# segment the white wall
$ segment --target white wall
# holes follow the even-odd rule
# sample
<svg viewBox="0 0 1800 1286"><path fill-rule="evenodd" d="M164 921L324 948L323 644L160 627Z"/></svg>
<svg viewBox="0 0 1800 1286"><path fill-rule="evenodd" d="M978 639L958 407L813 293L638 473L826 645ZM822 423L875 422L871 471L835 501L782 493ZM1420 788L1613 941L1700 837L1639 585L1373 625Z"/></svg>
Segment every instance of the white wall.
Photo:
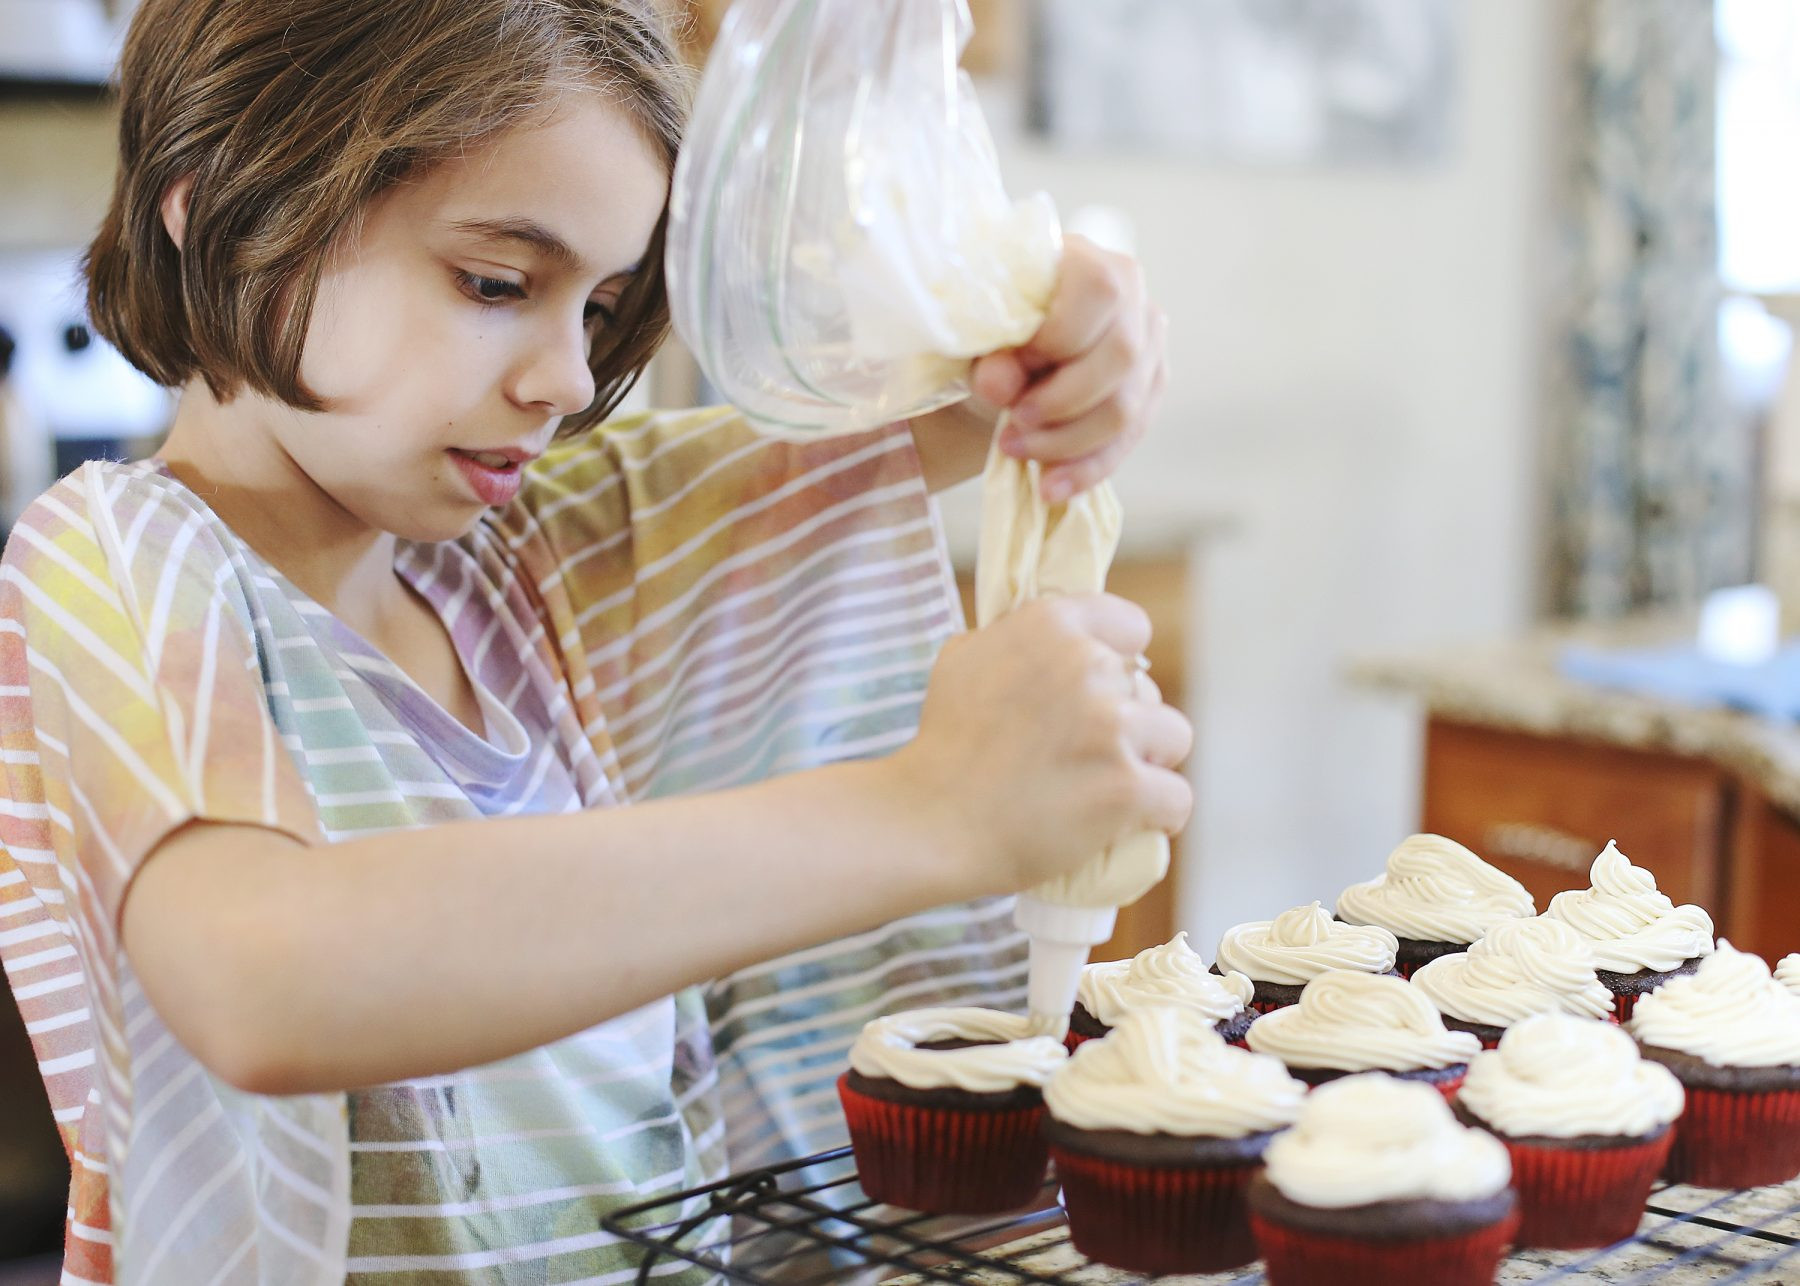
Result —
<svg viewBox="0 0 1800 1286"><path fill-rule="evenodd" d="M1170 318L1170 387L1159 426L1120 482L1128 514L1190 510L1236 515L1238 533L1208 547L1198 625L1198 809L1180 901L1182 922L1208 952L1225 926L1317 897L1330 903L1344 883L1369 876L1417 819L1418 712L1346 689L1338 674L1347 656L1496 636L1526 625L1532 613L1538 410L1558 54L1557 0L1462 3L1461 76L1451 147L1443 162L1419 169L1231 169L1166 158L1085 157L1054 152L994 120L1011 190L1047 189L1065 212L1096 200L1125 208L1136 221L1139 255Z"/></svg>

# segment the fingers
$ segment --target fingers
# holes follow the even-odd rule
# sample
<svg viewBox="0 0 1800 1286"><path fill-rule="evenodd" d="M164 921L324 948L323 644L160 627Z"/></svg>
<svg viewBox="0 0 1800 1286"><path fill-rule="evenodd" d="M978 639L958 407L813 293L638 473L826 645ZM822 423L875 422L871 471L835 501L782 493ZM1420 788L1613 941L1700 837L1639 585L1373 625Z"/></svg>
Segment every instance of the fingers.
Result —
<svg viewBox="0 0 1800 1286"><path fill-rule="evenodd" d="M1048 615L1065 630L1085 635L1124 657L1134 657L1147 648L1151 637L1151 624L1147 613L1136 604L1113 595L1101 593L1089 595L1070 595L1036 601L1025 609Z"/></svg>
<svg viewBox="0 0 1800 1286"><path fill-rule="evenodd" d="M1159 831L1174 836L1184 829L1191 818L1194 802L1192 787L1184 776L1178 773L1146 764L1141 767L1137 787L1140 800L1140 824L1142 829Z"/></svg>
<svg viewBox="0 0 1800 1286"><path fill-rule="evenodd" d="M1135 308L1145 295L1140 269L1130 257L1103 251L1083 238L1073 234L1067 238L1058 279L1044 322L1020 351L1028 363L1035 361L1047 366L1057 366L1092 349L1124 309Z"/></svg>
<svg viewBox="0 0 1800 1286"><path fill-rule="evenodd" d="M1122 723L1125 740L1137 757L1153 767L1172 770L1181 766L1192 751L1194 735L1190 722L1178 711L1164 704L1134 701L1127 704L1122 711Z"/></svg>

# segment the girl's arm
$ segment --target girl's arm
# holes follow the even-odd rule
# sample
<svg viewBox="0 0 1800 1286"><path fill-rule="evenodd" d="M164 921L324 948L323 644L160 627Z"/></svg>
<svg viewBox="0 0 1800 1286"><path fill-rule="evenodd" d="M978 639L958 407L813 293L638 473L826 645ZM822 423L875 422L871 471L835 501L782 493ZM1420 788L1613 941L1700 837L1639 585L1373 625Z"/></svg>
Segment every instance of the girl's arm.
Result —
<svg viewBox="0 0 1800 1286"><path fill-rule="evenodd" d="M1034 604L988 630L951 641L934 673L917 740L886 760L838 765L727 792L572 814L455 823L312 848L258 827L195 823L173 834L146 861L123 904L123 942L147 994L173 1032L216 1074L242 1089L273 1094L337 1090L444 1072L498 1059L550 1042L709 977L932 906L1026 886L1079 864L1128 831L1184 825L1192 797L1173 769L1192 745L1187 722L1132 682L1125 656L1141 651L1149 636L1142 612L1121 600L1100 596Z"/></svg>

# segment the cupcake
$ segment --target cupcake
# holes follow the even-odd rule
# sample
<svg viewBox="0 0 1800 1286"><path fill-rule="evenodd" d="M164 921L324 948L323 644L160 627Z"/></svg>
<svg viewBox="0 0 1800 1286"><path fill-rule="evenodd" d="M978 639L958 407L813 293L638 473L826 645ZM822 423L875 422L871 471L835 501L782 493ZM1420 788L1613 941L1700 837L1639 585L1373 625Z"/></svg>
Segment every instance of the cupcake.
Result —
<svg viewBox="0 0 1800 1286"><path fill-rule="evenodd" d="M1518 1246L1573 1249L1609 1245L1631 1236L1637 1229L1651 1185L1663 1168L1674 1138L1673 1123L1683 1110L1683 1087L1665 1067L1640 1058L1634 1040L1621 1028L1553 1013L1530 1016L1509 1029L1496 1050L1477 1056L1455 1104L1459 1119L1493 1133L1508 1149L1521 1215Z"/></svg>
<svg viewBox="0 0 1800 1286"><path fill-rule="evenodd" d="M1044 1110L1042 1088L1068 1056L1055 1037L1032 1035L1026 1018L980 1008L944 1008L912 1011L878 1019L866 1025L850 1050L850 1069L837 1082L863 1189L874 1200L932 1213L988 1213L1014 1209L1033 1200L1044 1180L1047 1154L1041 1131Z"/></svg>
<svg viewBox="0 0 1800 1286"><path fill-rule="evenodd" d="M1738 1188L1785 1182L1800 1174L1800 999L1773 980L1769 967L1759 956L1738 952L1723 939L1693 974L1674 979L1639 1000L1628 1026L1646 1058L1666 1066L1684 1086L1688 1098L1665 1173L1669 1179L1707 1187Z"/></svg>
<svg viewBox="0 0 1800 1286"><path fill-rule="evenodd" d="M1274 1060L1227 1045L1204 1017L1192 1009L1165 1007L1133 1010L1104 1038L1084 1043L1044 1090L1049 1115L1045 1129L1061 1186L1073 1243L1088 1258L1149 1275L1217 1272L1247 1264L1257 1255L1248 1225L1247 1190L1270 1140L1296 1117L1306 1090Z"/></svg>
<svg viewBox="0 0 1800 1286"><path fill-rule="evenodd" d="M1569 925L1591 943L1599 978L1615 998L1615 1015L1622 1021L1629 1018L1636 1000L1676 976L1693 972L1714 947L1714 925L1708 913L1694 904L1676 905L1658 890L1653 874L1632 864L1611 841L1592 863L1589 889L1564 891L1553 896L1545 915Z"/></svg>
<svg viewBox="0 0 1800 1286"><path fill-rule="evenodd" d="M1403 841L1388 857L1385 872L1374 880L1349 886L1339 897L1336 908L1337 918L1347 923L1383 927L1397 936L1397 968L1407 978L1420 966L1442 956L1462 951L1497 923L1534 916L1536 907L1522 884L1486 863L1467 848L1441 836L1420 833Z"/></svg>
<svg viewBox="0 0 1800 1286"><path fill-rule="evenodd" d="M1419 970L1411 981L1438 1009L1450 1029L1474 1033L1488 1050L1496 1047L1506 1027L1535 1013L1560 1012L1583 1018L1613 1020L1614 998L1597 977L1589 943L1565 923L1541 917L1499 923L1465 952L1439 958Z"/></svg>
<svg viewBox="0 0 1800 1286"><path fill-rule="evenodd" d="M1439 1286L1490 1286L1518 1223L1506 1149L1490 1135L1458 1124L1442 1096L1425 1087L1375 1073L1335 1081L1309 1096L1296 1125L1269 1145L1265 1173L1253 1182L1250 1195L1252 1229L1272 1286L1389 1286L1400 1280Z"/></svg>
<svg viewBox="0 0 1800 1286"><path fill-rule="evenodd" d="M1269 921L1247 922L1227 930L1219 944L1214 972L1236 971L1247 976L1255 986L1249 1007L1261 1014L1298 1003L1303 987L1328 970L1347 970L1373 974L1396 973L1397 937L1383 927L1338 922L1316 901L1307 906L1293 908Z"/></svg>
<svg viewBox="0 0 1800 1286"><path fill-rule="evenodd" d="M1278 1057L1293 1075L1313 1087L1360 1072L1377 1071L1430 1084L1448 1098L1462 1082L1470 1060L1480 1051L1480 1041L1469 1033L1448 1031L1431 1001L1398 976L1339 971L1322 974L1303 989L1299 1003L1260 1017L1247 1034L1250 1050Z"/></svg>
<svg viewBox="0 0 1800 1286"><path fill-rule="evenodd" d="M1800 996L1800 953L1792 953L1782 958L1776 967L1773 974L1774 979L1792 993Z"/></svg>
<svg viewBox="0 0 1800 1286"><path fill-rule="evenodd" d="M1068 1044L1071 1051L1086 1040L1107 1035L1126 1012L1149 1005L1179 1005L1208 1019L1225 1041L1240 1044L1256 1014L1248 1009L1254 986L1246 976L1232 971L1221 975L1210 973L1202 959L1188 945L1185 930L1163 945L1147 949L1130 960L1091 964L1083 970L1070 1022Z"/></svg>

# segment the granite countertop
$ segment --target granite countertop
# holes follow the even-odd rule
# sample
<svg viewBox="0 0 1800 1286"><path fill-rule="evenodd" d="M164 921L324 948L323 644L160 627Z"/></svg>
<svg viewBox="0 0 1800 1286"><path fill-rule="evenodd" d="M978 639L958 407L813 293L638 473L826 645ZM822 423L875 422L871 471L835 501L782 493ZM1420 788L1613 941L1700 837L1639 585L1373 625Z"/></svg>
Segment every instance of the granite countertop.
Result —
<svg viewBox="0 0 1800 1286"><path fill-rule="evenodd" d="M1497 1286L1520 1286L1541 1281L1566 1286L1610 1286L1627 1283L1661 1286L1688 1286L1727 1281L1765 1286L1800 1283L1800 1250L1777 1241L1647 1213L1636 1240L1605 1251L1523 1251L1505 1261L1496 1280ZM1800 1181L1786 1185L1754 1190L1723 1198L1718 1193L1676 1186L1652 1194L1650 1206L1666 1210L1695 1212L1721 1223L1752 1227L1775 1238L1800 1238ZM1066 1228L1058 1227L988 1252L1026 1270L1085 1286L1129 1286L1146 1280L1136 1275L1088 1263L1068 1243ZM1267 1281L1259 1265L1233 1273L1153 1279L1161 1286L1256 1286ZM956 1279L972 1286L1018 1286L1019 1276L1001 1269L993 1272L975 1271ZM903 1286L935 1279L910 1276L888 1280L887 1286Z"/></svg>
<svg viewBox="0 0 1800 1286"><path fill-rule="evenodd" d="M1421 697L1429 713L1452 720L1542 735L1601 741L1629 748L1707 758L1754 781L1774 803L1800 817L1800 726L1723 708L1705 708L1577 682L1559 674L1556 660L1564 645L1577 644L1603 648L1652 646L1693 638L1693 619L1667 617L1548 629L1508 642L1358 660L1347 669L1352 683Z"/></svg>

